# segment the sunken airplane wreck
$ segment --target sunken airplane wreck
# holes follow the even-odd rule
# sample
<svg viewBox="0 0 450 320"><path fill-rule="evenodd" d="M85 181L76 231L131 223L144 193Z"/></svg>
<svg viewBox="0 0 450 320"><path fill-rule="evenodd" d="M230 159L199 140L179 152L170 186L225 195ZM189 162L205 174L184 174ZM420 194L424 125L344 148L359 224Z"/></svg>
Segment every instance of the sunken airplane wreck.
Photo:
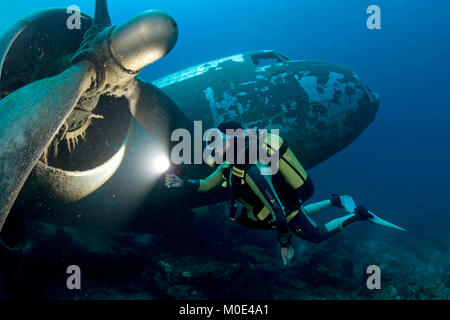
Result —
<svg viewBox="0 0 450 320"><path fill-rule="evenodd" d="M82 29L70 32L64 27L67 16L65 10L49 9L29 16L12 27L1 39L0 106L0 229L11 210L10 219L19 214L22 219L46 219L57 224L94 225L104 228L110 219L104 219L99 223L92 223L94 217L80 219L76 207L83 201L107 203L115 186L104 183L109 180L115 185L135 183L124 179L110 179L124 160L134 163L139 162L138 152L126 152L136 146L136 135L146 135L143 131L134 132L135 119L157 140L168 146L171 132L176 128L192 128L193 120L201 120L205 129L216 125L223 120L234 119L249 127L280 129L280 134L287 139L306 167L310 168L337 153L357 138L374 119L379 105L378 96L365 86L351 69L329 63L289 59L273 51L262 51L240 54L208 62L167 76L150 84L136 77L140 69L167 54L175 44L178 33L176 22L167 14L157 11L148 11L119 26L111 26L105 1L97 1L95 19L83 14ZM204 204L204 199L191 194L188 202L182 205L192 208ZM204 173L209 169L205 166L191 170L187 165L187 174ZM173 200L167 192L159 190L162 199ZM32 211L21 209L23 204L34 207ZM121 210L113 214L127 216L129 212ZM54 207L47 206L47 202L62 203Z"/></svg>
<svg viewBox="0 0 450 320"><path fill-rule="evenodd" d="M329 158L356 139L374 119L379 107L379 97L363 84L355 72L339 65L324 62L300 60L291 60L273 51L266 50L240 54L208 62L164 77L152 82L173 99L190 120L201 120L205 129L216 126L225 120L236 120L246 126L280 130L280 134L288 140L290 145L301 158L306 168L310 168Z"/></svg>

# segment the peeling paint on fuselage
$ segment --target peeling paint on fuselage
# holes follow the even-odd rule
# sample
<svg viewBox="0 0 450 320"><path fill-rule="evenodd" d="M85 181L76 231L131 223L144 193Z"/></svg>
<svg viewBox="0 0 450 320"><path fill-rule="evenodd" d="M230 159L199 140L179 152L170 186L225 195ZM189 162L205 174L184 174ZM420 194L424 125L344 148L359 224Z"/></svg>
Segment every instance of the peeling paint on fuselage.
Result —
<svg viewBox="0 0 450 320"><path fill-rule="evenodd" d="M219 71L223 68L218 66L224 62L229 61L240 63L245 62L244 58L242 54L239 54L205 63L177 72L153 82L153 84L160 88L163 88L179 82L199 76L211 70Z"/></svg>

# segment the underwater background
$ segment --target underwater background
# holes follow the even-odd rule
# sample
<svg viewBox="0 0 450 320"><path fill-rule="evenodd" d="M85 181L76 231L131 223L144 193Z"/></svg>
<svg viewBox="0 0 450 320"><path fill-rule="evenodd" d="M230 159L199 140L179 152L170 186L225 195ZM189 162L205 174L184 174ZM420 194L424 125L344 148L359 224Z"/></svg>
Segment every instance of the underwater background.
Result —
<svg viewBox="0 0 450 320"><path fill-rule="evenodd" d="M283 267L272 236L228 225L227 220L182 212L181 220L159 226L155 232L135 234L85 230L33 222L30 245L20 253L6 253L5 272L11 296L19 298L84 299L213 299L228 298L251 299L450 299L450 186L450 104L448 94L450 83L450 2L445 0L426 1L376 0L288 0L274 1L262 0L192 1L170 0L110 0L109 7L113 24L120 24L146 9L161 9L172 15L179 25L179 41L168 56L145 68L140 75L144 80L152 81L170 73L210 60L243 52L264 49L274 50L290 58L333 62L353 69L372 90L380 95L380 107L375 120L350 146L310 171L317 187L312 201L326 199L332 193L349 194L382 217L407 229L406 234L368 224L358 223L331 240L316 246L296 239L296 258L290 266ZM0 13L0 30L4 30L25 15L44 8L78 5L82 11L93 16L94 0L10 1ZM71 263L80 265L85 276L82 291L69 291L65 286L65 268ZM381 265L383 289L370 291L365 287L365 268L373 264ZM373 3L381 8L381 30L368 30L366 8ZM108 212L109 204L96 203L91 208L87 199L85 210ZM331 210L318 219L324 222L340 213ZM120 171L112 179L121 179Z"/></svg>

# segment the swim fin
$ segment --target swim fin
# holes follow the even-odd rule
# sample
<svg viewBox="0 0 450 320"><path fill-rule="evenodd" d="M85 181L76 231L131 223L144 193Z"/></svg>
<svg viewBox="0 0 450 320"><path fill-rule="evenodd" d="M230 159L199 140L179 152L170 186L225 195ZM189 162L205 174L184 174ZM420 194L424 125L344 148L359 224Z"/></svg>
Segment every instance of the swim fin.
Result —
<svg viewBox="0 0 450 320"><path fill-rule="evenodd" d="M371 217L368 218L369 221L376 224L387 227L395 229L402 231L406 231L407 230L403 228L389 222L377 216L373 213L370 211L368 211Z"/></svg>
<svg viewBox="0 0 450 320"><path fill-rule="evenodd" d="M366 210L369 216L368 215L367 220L375 224L376 224L390 228L396 229L401 231L405 231L407 230L387 221L377 216L372 212L368 210ZM344 206L344 210L350 214L355 214L355 210L350 210L345 207Z"/></svg>

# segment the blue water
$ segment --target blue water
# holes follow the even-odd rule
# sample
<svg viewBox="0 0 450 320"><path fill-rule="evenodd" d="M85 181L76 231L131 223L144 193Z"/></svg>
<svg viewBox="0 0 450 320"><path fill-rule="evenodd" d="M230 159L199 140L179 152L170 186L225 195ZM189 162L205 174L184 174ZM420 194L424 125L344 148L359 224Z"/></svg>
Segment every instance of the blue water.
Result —
<svg viewBox="0 0 450 320"><path fill-rule="evenodd" d="M172 52L166 57L142 70L141 78L151 81L168 74L206 61L246 51L272 49L290 58L328 61L351 67L371 89L380 95L381 103L375 122L353 143L343 151L311 170L316 186L315 200L327 198L331 193L350 194L375 212L408 229L408 237L419 235L447 238L450 230L450 169L450 104L449 100L450 76L450 1L364 0L238 0L214 1L154 0L150 1L134 0L123 1L112 0L108 3L113 24L119 24L148 9L160 9L172 14L179 26L179 40ZM11 2L0 13L0 30L3 30L25 15L47 7L65 7L76 4L86 13L93 15L94 0L28 0ZM376 3L381 9L381 30L369 30L366 26L366 7ZM375 228L359 228L363 232Z"/></svg>
<svg viewBox="0 0 450 320"><path fill-rule="evenodd" d="M319 0L285 0L279 1L257 0L197 1L163 0L148 1L130 0L125 2L112 0L108 3L113 23L119 24L147 9L161 9L171 14L179 24L180 35L177 45L168 56L143 70L142 77L150 81L175 71L209 60L245 51L264 49L273 49L291 58L330 61L350 67L381 97L381 106L375 122L348 148L311 171L318 184L316 198L325 197L331 192L350 193L378 212L397 217L397 221L410 228L440 225L448 225L450 209L449 185L450 177L450 105L447 92L450 87L450 1L406 1ZM75 3L85 12L92 15L94 10L94 0L49 0L8 2L8 9L1 12L0 28L4 29L22 16L46 7L66 7ZM366 7L376 3L381 9L381 30L369 30L366 26Z"/></svg>

